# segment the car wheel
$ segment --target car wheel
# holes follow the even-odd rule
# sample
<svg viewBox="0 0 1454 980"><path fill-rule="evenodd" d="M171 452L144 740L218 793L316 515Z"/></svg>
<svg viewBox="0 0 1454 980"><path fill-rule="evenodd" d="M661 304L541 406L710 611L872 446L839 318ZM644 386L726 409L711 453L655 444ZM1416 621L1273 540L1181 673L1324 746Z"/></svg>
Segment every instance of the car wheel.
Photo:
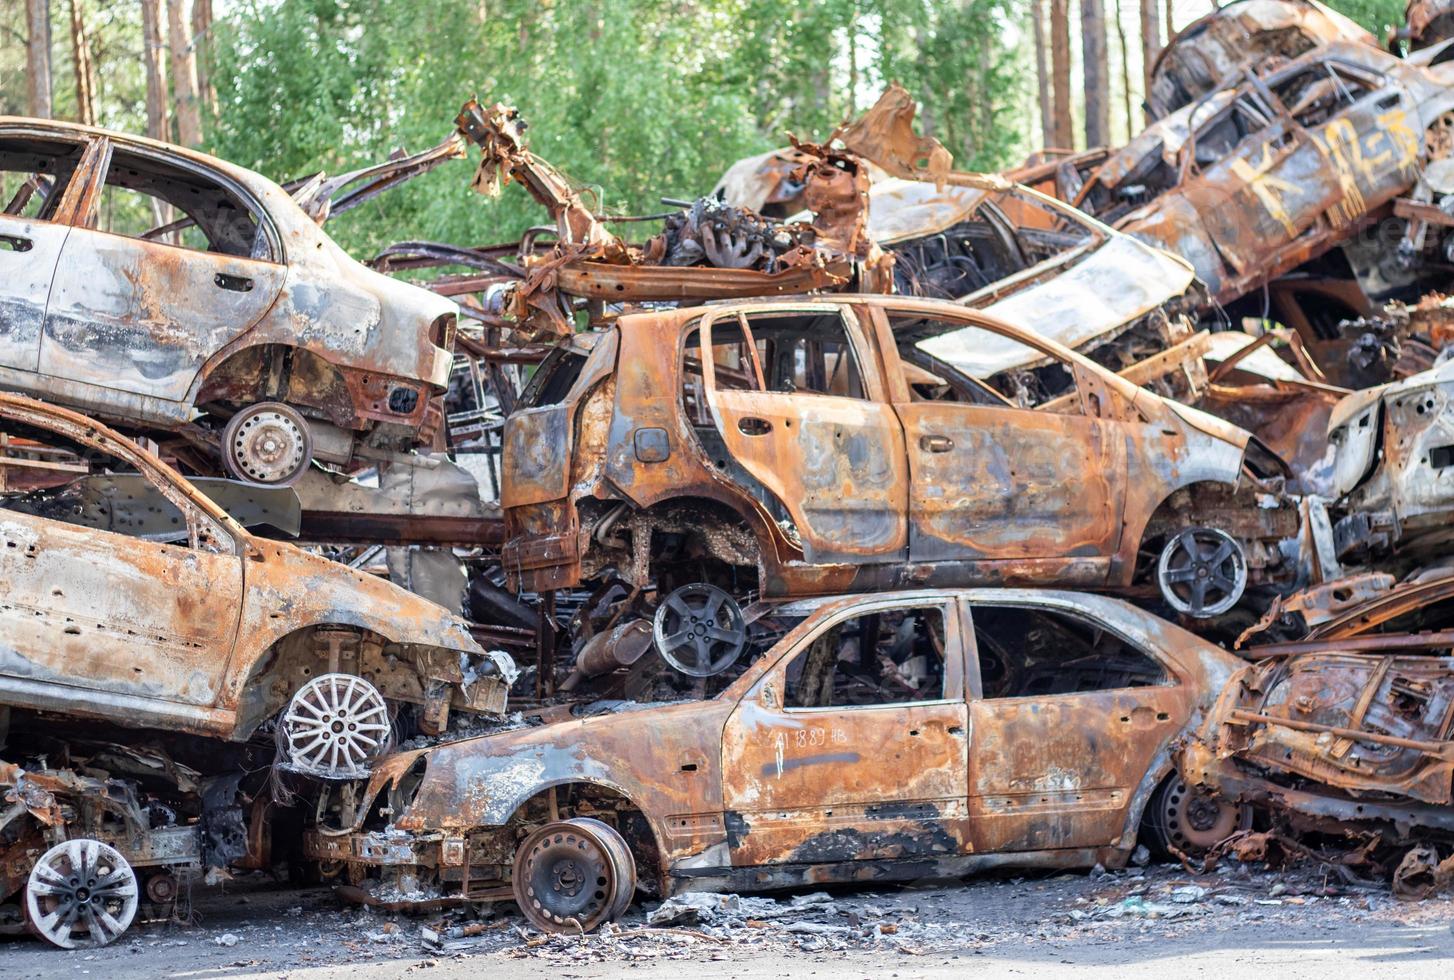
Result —
<svg viewBox="0 0 1454 980"><path fill-rule="evenodd" d="M1191 787L1178 775L1173 775L1163 783L1153 795L1148 805L1145 822L1152 835L1152 842L1163 857L1176 858L1179 852L1192 856L1203 854L1236 832L1251 829L1253 813L1250 807L1232 804L1215 798Z"/></svg>
<svg viewBox="0 0 1454 980"><path fill-rule="evenodd" d="M1162 551L1157 566L1157 580L1162 597L1175 611L1196 619L1213 618L1231 610L1242 597L1248 582L1248 568L1244 553L1238 542L1225 532L1215 528L1193 527L1170 536Z"/></svg>
<svg viewBox="0 0 1454 980"><path fill-rule="evenodd" d="M113 846L84 837L58 843L42 855L28 877L25 899L25 908L31 928L47 942L64 949L78 949L105 946L121 936L131 924L137 910L139 895L137 878L131 866Z"/></svg>
<svg viewBox="0 0 1454 980"><path fill-rule="evenodd" d="M696 583L682 586L671 592L658 607L654 619L654 642L662 658L676 670L693 677L711 677L729 668L745 649L748 632L740 606L727 592L710 584Z"/></svg>
<svg viewBox="0 0 1454 980"><path fill-rule="evenodd" d="M280 729L280 740L286 765L303 773L329 779L357 779L368 775L372 763L386 748L390 726L388 710L382 695L368 680L349 674L331 673L314 678L296 692L284 713Z"/></svg>
<svg viewBox="0 0 1454 980"><path fill-rule="evenodd" d="M607 921L618 919L630 905L636 886L636 864L623 837L612 827L592 818L578 818L546 825L528 836L520 845L513 866L512 887L518 907L530 923L544 932L591 932Z"/></svg>
<svg viewBox="0 0 1454 980"><path fill-rule="evenodd" d="M306 420L293 407L277 402L263 402L244 408L229 420L222 437L222 456L228 472L237 479L266 486L290 486L301 477L312 461L313 449L311 434Z"/></svg>

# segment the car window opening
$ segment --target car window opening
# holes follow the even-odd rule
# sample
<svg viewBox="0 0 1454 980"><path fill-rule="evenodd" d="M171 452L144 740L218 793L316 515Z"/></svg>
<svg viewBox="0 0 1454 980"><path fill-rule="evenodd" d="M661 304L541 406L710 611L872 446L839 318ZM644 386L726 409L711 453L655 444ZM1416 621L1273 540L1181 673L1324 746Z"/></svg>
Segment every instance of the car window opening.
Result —
<svg viewBox="0 0 1454 980"><path fill-rule="evenodd" d="M876 611L844 620L821 634L787 666L785 704L788 708L848 707L937 701L945 698L945 626L942 608L935 606Z"/></svg>
<svg viewBox="0 0 1454 980"><path fill-rule="evenodd" d="M987 699L1033 697L1166 685L1171 681L1162 665L1118 636L1086 621L1054 610L976 604L972 611L983 695Z"/></svg>

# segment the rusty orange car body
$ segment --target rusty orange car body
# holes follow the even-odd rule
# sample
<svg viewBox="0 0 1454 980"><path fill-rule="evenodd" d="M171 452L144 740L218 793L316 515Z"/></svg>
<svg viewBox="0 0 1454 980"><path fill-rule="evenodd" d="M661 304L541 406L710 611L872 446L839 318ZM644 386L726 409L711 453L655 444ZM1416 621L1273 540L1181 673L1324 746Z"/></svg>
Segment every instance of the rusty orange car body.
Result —
<svg viewBox="0 0 1454 980"><path fill-rule="evenodd" d="M1255 575L1276 568L1280 559L1268 542L1296 533L1295 512L1275 500L1241 507L1256 495L1242 475L1254 447L1246 431L1141 389L1052 341L955 303L897 297L837 296L713 306L627 315L600 336L588 358L571 352L544 366L506 426L502 499L508 534L502 562L513 586L530 590L560 589L614 574L638 589L724 574L766 596L807 595L922 585L1046 584L1120 588L1131 583L1148 539L1188 525L1209 500L1218 511L1216 522L1245 545ZM745 328L759 353L731 368L700 357L700 336L715 350L740 342ZM663 557L663 541L684 539L684 551Z"/></svg>
<svg viewBox="0 0 1454 980"><path fill-rule="evenodd" d="M402 588L287 544L256 538L157 456L83 415L17 395L0 392L0 474L38 470L52 479L105 470L134 473L150 484L153 505L175 523L178 537L156 540L134 534L125 526L89 527L64 495L35 490L0 493L0 704L10 708L241 741L274 716L311 677L342 673L367 680L392 701L424 705L421 727L442 731L452 707L470 712L500 713L514 665L479 648L462 620ZM67 465L36 455L25 439L74 450L81 462Z"/></svg>
<svg viewBox="0 0 1454 980"><path fill-rule="evenodd" d="M1239 662L1221 649L1119 600L1070 592L941 589L796 601L774 608L788 630L714 697L673 704L638 704L542 714L537 724L390 757L380 764L356 802L304 836L308 855L347 867L350 896L373 905L428 907L510 897L511 856L537 825L573 816L608 822L628 840L642 890L662 896L689 890L759 890L825 882L861 882L965 874L1002 866L1067 867L1126 864L1158 788L1176 781L1167 756L1172 742L1199 721ZM936 661L934 679L911 695L886 693L895 657L852 698L838 680L863 667L862 630L893 634L882 622L912 613L917 617L911 650ZM813 695L811 677L831 679Z"/></svg>

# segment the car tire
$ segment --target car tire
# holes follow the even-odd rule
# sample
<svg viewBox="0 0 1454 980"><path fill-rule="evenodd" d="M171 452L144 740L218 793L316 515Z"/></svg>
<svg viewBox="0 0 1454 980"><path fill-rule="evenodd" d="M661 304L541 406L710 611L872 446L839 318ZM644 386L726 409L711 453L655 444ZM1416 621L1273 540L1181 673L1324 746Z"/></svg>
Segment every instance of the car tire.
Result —
<svg viewBox="0 0 1454 980"><path fill-rule="evenodd" d="M1161 783L1148 802L1143 821L1153 851L1165 860L1180 860L1181 856L1199 857L1234 833L1252 828L1253 812L1250 807L1218 800L1189 786L1178 774L1174 773Z"/></svg>
<svg viewBox="0 0 1454 980"><path fill-rule="evenodd" d="M236 479L261 486L286 487L296 483L312 464L313 440L307 421L294 408L279 402L261 402L242 409L229 420L222 434L221 451L223 462L229 474Z"/></svg>
<svg viewBox="0 0 1454 980"><path fill-rule="evenodd" d="M549 823L527 836L517 851L513 867L512 888L519 910L534 927L548 933L589 933L624 914L631 902L636 889L636 864L625 840L613 827L589 817Z"/></svg>

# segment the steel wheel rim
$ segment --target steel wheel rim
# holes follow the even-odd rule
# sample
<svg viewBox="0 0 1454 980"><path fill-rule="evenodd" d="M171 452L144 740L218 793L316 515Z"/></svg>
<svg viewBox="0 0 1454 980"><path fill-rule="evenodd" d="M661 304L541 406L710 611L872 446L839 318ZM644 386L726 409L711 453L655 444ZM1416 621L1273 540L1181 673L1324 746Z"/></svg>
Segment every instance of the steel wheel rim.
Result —
<svg viewBox="0 0 1454 980"><path fill-rule="evenodd" d="M387 707L381 694L371 683L353 675L334 673L314 678L294 695L284 715L283 730L289 764L300 771L330 778L358 778L368 774L370 764L382 749L390 728Z"/></svg>
<svg viewBox="0 0 1454 980"><path fill-rule="evenodd" d="M1158 584L1163 598L1178 612L1199 619L1215 617L1232 609L1241 598L1247 585L1248 569L1241 548L1227 533L1215 528L1195 527L1182 531L1169 540L1163 549L1158 564Z"/></svg>
<svg viewBox="0 0 1454 980"><path fill-rule="evenodd" d="M60 948L75 949L105 946L124 933L134 918L138 903L137 879L129 864L113 846L99 841L82 838L58 843L41 856L29 876L26 892L26 909L31 925L42 938Z"/></svg>
<svg viewBox="0 0 1454 980"><path fill-rule="evenodd" d="M619 900L617 871L609 849L590 829L571 823L549 825L535 833L523 844L515 862L513 887L519 907L528 920L543 931L560 932L577 927L583 932L590 932L611 917Z"/></svg>
<svg viewBox="0 0 1454 980"><path fill-rule="evenodd" d="M634 899L637 881L635 862L626 841L617 830L597 819L577 817L568 822L589 829L608 851L617 871L615 895L606 920L614 921L624 915Z"/></svg>
<svg viewBox="0 0 1454 980"><path fill-rule="evenodd" d="M311 440L306 423L298 413L283 404L270 404L246 409L234 416L225 429L223 451L229 468L238 478L265 485L280 486L296 481L306 468L311 457Z"/></svg>
<svg viewBox="0 0 1454 980"><path fill-rule="evenodd" d="M681 586L668 595L657 609L653 623L654 642L659 653L674 669L693 677L710 677L722 672L735 662L746 646L747 631L740 607L730 595L718 587L703 583Z"/></svg>
<svg viewBox="0 0 1454 980"><path fill-rule="evenodd" d="M1215 799L1191 787L1180 777L1168 784L1162 798L1160 818L1164 839L1183 852L1203 852L1215 846L1240 829L1245 829L1247 817L1242 808Z"/></svg>

